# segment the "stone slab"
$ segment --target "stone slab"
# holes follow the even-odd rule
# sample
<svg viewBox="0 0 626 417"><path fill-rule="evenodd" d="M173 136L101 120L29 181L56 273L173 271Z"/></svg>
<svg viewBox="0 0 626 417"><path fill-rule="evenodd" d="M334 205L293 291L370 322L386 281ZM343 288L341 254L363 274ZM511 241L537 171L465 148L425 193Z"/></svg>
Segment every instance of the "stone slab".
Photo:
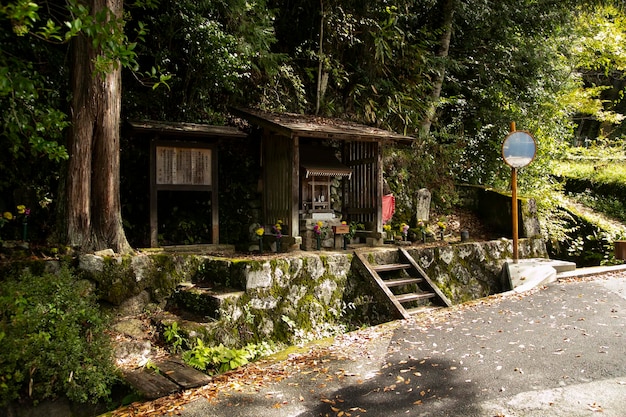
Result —
<svg viewBox="0 0 626 417"><path fill-rule="evenodd" d="M578 268L568 271L559 272L556 277L559 279L565 279L569 278L590 276L595 275L614 272L619 272L626 271L626 265L613 265L609 266L598 266L590 267Z"/></svg>
<svg viewBox="0 0 626 417"><path fill-rule="evenodd" d="M558 271L564 271L571 270L576 268L575 264L571 262L539 258L532 259L508 260L505 263L505 285L508 285L508 289L517 292L522 292L527 291L538 286L547 284L556 281Z"/></svg>

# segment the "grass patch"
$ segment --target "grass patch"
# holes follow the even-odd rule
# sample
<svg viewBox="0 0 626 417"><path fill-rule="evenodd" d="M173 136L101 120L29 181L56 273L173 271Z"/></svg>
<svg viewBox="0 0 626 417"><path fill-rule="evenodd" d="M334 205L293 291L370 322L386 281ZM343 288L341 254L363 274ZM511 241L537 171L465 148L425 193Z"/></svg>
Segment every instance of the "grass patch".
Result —
<svg viewBox="0 0 626 417"><path fill-rule="evenodd" d="M603 213L609 217L626 224L626 207L621 199L615 196L610 196L600 195L590 190L584 192L570 195L569 197L579 203L596 211Z"/></svg>
<svg viewBox="0 0 626 417"><path fill-rule="evenodd" d="M595 160L584 159L586 160L571 160L557 161L553 166L553 174L558 177L568 179L586 180L593 184L626 184L626 164L624 160L617 161Z"/></svg>

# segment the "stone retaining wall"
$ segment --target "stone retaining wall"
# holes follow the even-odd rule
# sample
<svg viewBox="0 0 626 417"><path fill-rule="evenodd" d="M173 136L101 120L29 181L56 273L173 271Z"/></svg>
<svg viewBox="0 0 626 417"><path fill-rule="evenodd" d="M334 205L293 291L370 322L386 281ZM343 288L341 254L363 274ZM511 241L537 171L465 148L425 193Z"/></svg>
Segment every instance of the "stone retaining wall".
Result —
<svg viewBox="0 0 626 417"><path fill-rule="evenodd" d="M258 341L269 339L294 343L321 338L353 326L383 322L390 319L389 308L376 299L369 282L359 275L352 266L352 254L341 252L309 252L265 259L229 259L187 254L142 254L128 258L87 255L80 256L80 267L90 279L96 282L97 289L102 299L116 306L120 314L132 314L149 305L163 307L179 282L188 281L213 285L223 291L239 291L237 297L223 297L218 320L205 327L205 337L227 344ZM502 239L496 241L466 243L431 247L413 246L405 248L453 303L460 303L502 291L501 274L503 262L512 256L511 240ZM545 245L541 239L521 239L519 247L520 258L546 257ZM391 245L380 248L363 248L374 263L397 262L398 249Z"/></svg>
<svg viewBox="0 0 626 417"><path fill-rule="evenodd" d="M502 269L505 261L512 258L512 241L507 239L500 239L495 241L481 242L470 242L451 245L428 247L414 246L406 247L408 252L451 301L456 304L498 293L505 290L502 285ZM520 258L547 258L547 253L544 241L540 238L520 239L518 247ZM398 257L397 252L389 251L373 252L373 258L376 263L383 263L396 262Z"/></svg>

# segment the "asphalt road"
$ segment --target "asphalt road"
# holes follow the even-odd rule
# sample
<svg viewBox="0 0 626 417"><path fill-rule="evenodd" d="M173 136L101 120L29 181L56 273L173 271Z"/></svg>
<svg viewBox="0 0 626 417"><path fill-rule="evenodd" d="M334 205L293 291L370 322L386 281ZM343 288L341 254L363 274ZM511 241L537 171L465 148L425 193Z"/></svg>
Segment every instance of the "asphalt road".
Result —
<svg viewBox="0 0 626 417"><path fill-rule="evenodd" d="M626 417L626 272L600 275L592 279L557 282L525 294L492 297L411 320L395 322L343 336L330 346L292 355L288 360L262 366L246 376L245 372L209 387L188 394L192 401L174 411L184 417L285 417L334 416L338 417L411 416L459 416L470 417L521 416L527 417L566 416Z"/></svg>

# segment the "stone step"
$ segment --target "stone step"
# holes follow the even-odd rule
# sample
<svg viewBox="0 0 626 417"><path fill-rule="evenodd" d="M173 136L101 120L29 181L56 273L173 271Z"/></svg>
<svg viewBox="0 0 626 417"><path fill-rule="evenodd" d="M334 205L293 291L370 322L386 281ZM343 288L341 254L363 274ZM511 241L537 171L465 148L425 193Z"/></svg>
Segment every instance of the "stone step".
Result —
<svg viewBox="0 0 626 417"><path fill-rule="evenodd" d="M549 265L555 269L557 273L561 273L576 270L576 264L573 262L558 260L549 260Z"/></svg>
<svg viewBox="0 0 626 417"><path fill-rule="evenodd" d="M191 283L186 282L180 284L170 298L168 308L190 313L194 315L209 317L219 319L219 310L226 300L235 300L242 296L245 292L226 288L214 288L201 286Z"/></svg>
<svg viewBox="0 0 626 417"><path fill-rule="evenodd" d="M169 311L162 311L152 316L152 323L160 335L160 339L165 342L165 333L166 329L176 323L181 337L188 342L193 342L198 338L205 342L209 343L215 332L219 322L212 318L207 319L206 317L195 316L185 313L179 313L175 314Z"/></svg>
<svg viewBox="0 0 626 417"><path fill-rule="evenodd" d="M423 282L423 278L416 278L409 277L405 278L398 278L394 279L384 280L384 282L389 288L394 287L406 285L417 284Z"/></svg>
<svg viewBox="0 0 626 417"><path fill-rule="evenodd" d="M556 280L557 276L562 277L569 274L573 274L576 269L576 265L572 262L542 258L532 258L528 259L520 259L516 261L509 261L505 262L504 275L508 289L517 292L523 292L541 285L546 285Z"/></svg>

